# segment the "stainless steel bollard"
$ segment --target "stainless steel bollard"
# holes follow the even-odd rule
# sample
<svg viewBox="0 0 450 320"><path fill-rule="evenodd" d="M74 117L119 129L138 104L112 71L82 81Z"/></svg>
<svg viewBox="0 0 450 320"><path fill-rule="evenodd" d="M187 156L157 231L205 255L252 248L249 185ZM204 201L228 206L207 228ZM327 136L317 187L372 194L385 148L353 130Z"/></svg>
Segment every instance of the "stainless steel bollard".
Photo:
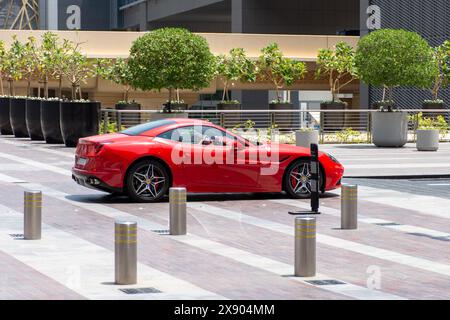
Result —
<svg viewBox="0 0 450 320"><path fill-rule="evenodd" d="M137 283L137 223L135 222L116 221L115 224L115 283L121 285L131 285Z"/></svg>
<svg viewBox="0 0 450 320"><path fill-rule="evenodd" d="M295 276L300 277L310 277L315 276L316 272L316 218L312 217L296 217L295 222Z"/></svg>
<svg viewBox="0 0 450 320"><path fill-rule="evenodd" d="M341 229L350 230L357 229L357 185L342 185L341 192Z"/></svg>
<svg viewBox="0 0 450 320"><path fill-rule="evenodd" d="M41 240L42 216L42 191L25 191L24 194L24 239L29 240Z"/></svg>
<svg viewBox="0 0 450 320"><path fill-rule="evenodd" d="M187 197L186 192L186 188L170 188L169 192L170 210L170 235L186 235L187 231L187 227L186 226L187 222L186 213L186 201Z"/></svg>

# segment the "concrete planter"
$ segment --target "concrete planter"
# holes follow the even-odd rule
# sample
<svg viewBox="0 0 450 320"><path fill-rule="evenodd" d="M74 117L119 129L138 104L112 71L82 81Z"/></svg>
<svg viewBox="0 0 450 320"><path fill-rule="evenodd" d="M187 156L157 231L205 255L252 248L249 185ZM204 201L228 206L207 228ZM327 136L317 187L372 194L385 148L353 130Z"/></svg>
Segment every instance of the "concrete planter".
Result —
<svg viewBox="0 0 450 320"><path fill-rule="evenodd" d="M0 100L0 133L3 135L11 135L14 133L13 132L10 121L10 101L11 99L7 97L1 97Z"/></svg>
<svg viewBox="0 0 450 320"><path fill-rule="evenodd" d="M296 131L296 146L304 147L305 148L310 149L311 144L318 144L319 142L319 132L318 130L314 130L312 131Z"/></svg>
<svg viewBox="0 0 450 320"><path fill-rule="evenodd" d="M10 103L10 121L13 132L16 138L25 138L29 137L29 135L26 124L26 98L11 98Z"/></svg>
<svg viewBox="0 0 450 320"><path fill-rule="evenodd" d="M373 143L378 147L402 147L406 144L407 140L408 126L408 116L406 112L373 112L372 115L372 139Z"/></svg>
<svg viewBox="0 0 450 320"><path fill-rule="evenodd" d="M418 151L437 151L439 147L439 130L417 130L417 139L416 146Z"/></svg>
<svg viewBox="0 0 450 320"><path fill-rule="evenodd" d="M44 140L41 124L41 100L28 99L26 103L26 124L29 135L32 141L40 141Z"/></svg>
<svg viewBox="0 0 450 320"><path fill-rule="evenodd" d="M60 118L61 132L64 142L67 147L76 147L80 138L82 138L97 135L99 131L100 114L101 104L98 102L78 102L62 101L60 105Z"/></svg>
<svg viewBox="0 0 450 320"><path fill-rule="evenodd" d="M44 136L46 142L50 144L60 144L64 143L61 132L60 123L60 101L54 100L43 100L41 103L41 122L42 132Z"/></svg>

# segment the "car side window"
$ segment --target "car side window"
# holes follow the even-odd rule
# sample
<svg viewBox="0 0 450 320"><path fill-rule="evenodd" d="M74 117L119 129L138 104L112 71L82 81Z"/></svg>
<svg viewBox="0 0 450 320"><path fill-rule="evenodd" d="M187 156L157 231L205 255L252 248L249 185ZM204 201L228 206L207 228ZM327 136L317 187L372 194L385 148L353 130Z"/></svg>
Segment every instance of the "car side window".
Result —
<svg viewBox="0 0 450 320"><path fill-rule="evenodd" d="M203 126L202 133L203 131L203 139L209 140L214 145L219 146L223 146L226 141L230 142L231 141L236 140L236 138L226 132L213 127L207 126Z"/></svg>
<svg viewBox="0 0 450 320"><path fill-rule="evenodd" d="M170 130L160 134L158 137L161 138L178 142L193 144L199 144L202 140L203 135L200 131L193 126L185 126L187 127L182 127Z"/></svg>

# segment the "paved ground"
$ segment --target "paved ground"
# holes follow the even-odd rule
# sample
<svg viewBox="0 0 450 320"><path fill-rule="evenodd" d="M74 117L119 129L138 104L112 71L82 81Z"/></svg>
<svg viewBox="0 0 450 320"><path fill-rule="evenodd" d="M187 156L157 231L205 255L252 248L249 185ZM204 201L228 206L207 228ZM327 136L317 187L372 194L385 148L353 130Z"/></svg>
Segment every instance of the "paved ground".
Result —
<svg viewBox="0 0 450 320"><path fill-rule="evenodd" d="M384 176L388 177L399 176L445 176L450 177L450 143L440 143L440 149L436 152L420 152L416 150L415 144L408 144L402 148L378 148L371 144L338 145L340 144L330 145L326 144L320 146L321 151L325 151L335 156L339 161L343 163L346 169L345 174L346 177L363 177Z"/></svg>
<svg viewBox="0 0 450 320"><path fill-rule="evenodd" d="M293 277L293 217L286 212L309 207L307 201L291 200L280 194L244 195L192 195L188 197L188 235L179 237L162 235L156 231L168 229L168 202L147 205L131 203L124 197L116 198L77 186L69 179L73 157L73 149L5 137L0 138L0 299L254 299L450 299L450 212L450 201L443 180L438 180L431 194L418 192L410 181L351 179L346 181L359 183L359 228L355 231L340 230L340 203L339 192L327 193L321 201L322 214L318 219L317 256L318 274L316 278L304 279ZM135 220L139 226L138 248L139 282L137 286L117 286L113 284L114 223L116 219ZM43 241L25 241L20 238L22 231L23 191L36 189L44 191L44 216ZM152 287L162 293L128 295L118 289ZM327 279L343 282L335 285L316 285L307 281ZM436 180L426 180L429 185Z"/></svg>

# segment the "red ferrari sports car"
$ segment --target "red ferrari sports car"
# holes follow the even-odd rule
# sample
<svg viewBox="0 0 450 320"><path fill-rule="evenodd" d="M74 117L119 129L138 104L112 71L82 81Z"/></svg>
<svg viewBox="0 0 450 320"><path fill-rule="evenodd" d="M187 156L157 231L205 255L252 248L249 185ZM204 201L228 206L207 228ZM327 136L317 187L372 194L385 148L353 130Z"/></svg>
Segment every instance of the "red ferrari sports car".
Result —
<svg viewBox="0 0 450 320"><path fill-rule="evenodd" d="M186 187L189 193L284 192L294 198L302 198L310 196L311 189L310 178L310 150L292 145L269 143L265 144L255 143L209 122L195 119L167 119L145 123L114 134L101 135L80 139L76 151L75 165L72 171L74 180L80 185L113 193L124 193L134 200L140 202L156 202L165 195L170 187ZM320 166L320 183L322 192L340 187L344 168L333 156L320 152L319 156Z"/></svg>

